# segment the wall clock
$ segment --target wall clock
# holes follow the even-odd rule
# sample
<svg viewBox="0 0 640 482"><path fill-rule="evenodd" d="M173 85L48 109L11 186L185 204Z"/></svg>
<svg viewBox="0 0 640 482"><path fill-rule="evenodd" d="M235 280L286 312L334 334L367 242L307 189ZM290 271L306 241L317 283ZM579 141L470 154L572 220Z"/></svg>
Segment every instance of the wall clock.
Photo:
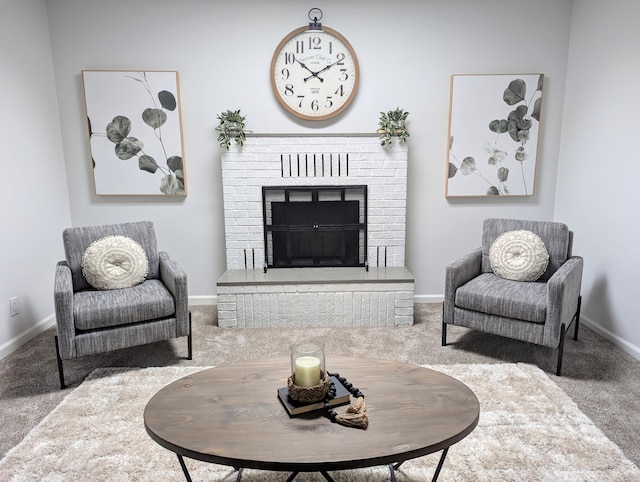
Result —
<svg viewBox="0 0 640 482"><path fill-rule="evenodd" d="M308 26L298 28L285 36L276 48L271 63L271 82L273 91L280 104L290 113L304 120L324 120L336 116L346 109L355 97L359 81L359 65L354 49L344 36L332 29L319 24L316 17Z"/></svg>

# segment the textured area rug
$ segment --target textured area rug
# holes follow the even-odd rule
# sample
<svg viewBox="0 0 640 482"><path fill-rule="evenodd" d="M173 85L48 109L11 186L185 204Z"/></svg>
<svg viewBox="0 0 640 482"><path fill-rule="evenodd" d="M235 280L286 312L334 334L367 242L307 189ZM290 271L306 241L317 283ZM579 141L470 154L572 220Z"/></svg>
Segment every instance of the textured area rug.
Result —
<svg viewBox="0 0 640 482"><path fill-rule="evenodd" d="M465 439L451 447L439 479L443 481L640 481L640 470L579 410L574 402L537 367L520 364L432 365L431 367L464 381L476 394L481 404L480 420L476 429ZM143 426L143 411L148 400L163 386L181 377L202 369L191 367L163 368L106 368L96 370L14 448L0 461L0 481L65 481L69 480L116 481L181 481L184 477L175 454L159 446L148 437ZM431 480L440 455L434 454L405 462L396 474L398 482L421 482ZM194 481L236 481L237 474L232 468L185 459ZM365 469L330 473L337 482L380 482L390 480L386 466ZM246 482L267 482L286 481L288 473L245 470L241 479ZM298 475L296 482L320 482L326 480L317 474ZM370 414L371 423L375 423L375 414Z"/></svg>

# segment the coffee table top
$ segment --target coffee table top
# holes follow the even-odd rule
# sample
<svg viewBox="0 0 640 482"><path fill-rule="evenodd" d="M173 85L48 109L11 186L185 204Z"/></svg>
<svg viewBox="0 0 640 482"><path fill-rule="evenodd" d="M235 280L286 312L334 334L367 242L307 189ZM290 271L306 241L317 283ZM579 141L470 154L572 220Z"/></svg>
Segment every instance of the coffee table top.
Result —
<svg viewBox="0 0 640 482"><path fill-rule="evenodd" d="M370 427L365 430L345 427L334 423L324 416L322 410L294 417L289 416L277 396L277 389L285 385L290 371L290 358L275 358L226 365L197 372L168 385L151 398L144 411L145 427L150 437L162 446L180 455L199 460L237 467L301 472L341 470L396 463L444 449L464 438L476 427L479 417L479 403L474 393L460 381L436 371L393 361L331 356L327 360L327 369L345 377L365 394ZM335 409L341 414L344 407Z"/></svg>

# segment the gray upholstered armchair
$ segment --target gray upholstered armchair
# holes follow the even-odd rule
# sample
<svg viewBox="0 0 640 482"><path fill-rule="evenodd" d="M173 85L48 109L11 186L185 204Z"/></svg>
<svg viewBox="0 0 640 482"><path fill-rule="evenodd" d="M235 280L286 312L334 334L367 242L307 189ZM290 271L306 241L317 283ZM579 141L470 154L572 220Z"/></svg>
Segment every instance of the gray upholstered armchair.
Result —
<svg viewBox="0 0 640 482"><path fill-rule="evenodd" d="M571 324L575 320L574 340L577 340L579 323L581 298L580 294L583 265L583 258L572 255L573 234L564 223L505 219L486 219L483 225L482 246L448 265L446 269L442 332L442 346L447 344L447 324L462 326L476 330L558 349L556 374L560 377L565 334ZM535 233L544 244L548 255L548 263L539 279L532 281L518 281L497 276L492 269L492 260L496 264L495 250L490 253L493 244L502 233L524 230Z"/></svg>
<svg viewBox="0 0 640 482"><path fill-rule="evenodd" d="M61 389L66 388L62 361L183 336L188 336L188 359L192 359L191 315L188 309L187 277L184 271L167 253L157 250L155 232L151 221L64 229L63 238L66 260L58 262L55 271L54 296L57 331L55 339ZM98 286L105 289L96 289L95 276L105 274L98 269L90 278L93 285L87 280L88 271L86 254L90 246L99 246L101 241L111 241L114 236L131 244L124 247L112 246L105 252L92 253L95 266L114 274L116 281L125 279L129 274L127 270L142 263L135 260L125 248L133 246L144 263L145 272L130 287ZM83 257L85 263L83 275Z"/></svg>

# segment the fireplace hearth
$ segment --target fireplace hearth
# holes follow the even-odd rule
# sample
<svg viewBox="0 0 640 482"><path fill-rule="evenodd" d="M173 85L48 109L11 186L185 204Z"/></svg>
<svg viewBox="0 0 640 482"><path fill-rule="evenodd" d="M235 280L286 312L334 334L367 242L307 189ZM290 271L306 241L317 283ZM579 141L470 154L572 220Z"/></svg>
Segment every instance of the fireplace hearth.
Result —
<svg viewBox="0 0 640 482"><path fill-rule="evenodd" d="M360 185L354 186L305 186L263 187L263 215L264 241L266 257L265 268L320 267L362 267L367 265L367 187Z"/></svg>

